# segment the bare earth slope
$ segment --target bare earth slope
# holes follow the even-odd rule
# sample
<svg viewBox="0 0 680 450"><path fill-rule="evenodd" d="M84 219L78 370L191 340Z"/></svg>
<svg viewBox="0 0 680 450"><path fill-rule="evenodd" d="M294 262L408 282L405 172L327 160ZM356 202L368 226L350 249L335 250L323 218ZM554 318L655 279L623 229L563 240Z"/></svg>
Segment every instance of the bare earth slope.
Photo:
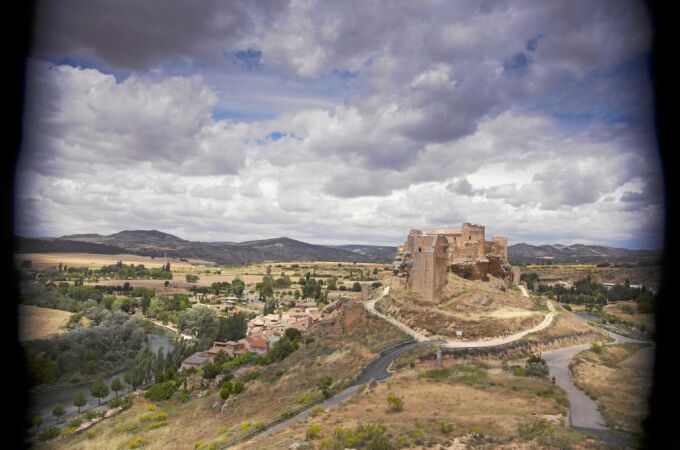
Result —
<svg viewBox="0 0 680 450"><path fill-rule="evenodd" d="M427 336L434 337L456 337L456 331L463 331L463 338L474 339L507 335L536 326L543 320L545 309L531 299L523 296L520 291L512 288L501 290L497 279L489 282L467 280L449 273L447 284L439 301L427 301L417 294L406 290L391 290L390 294L377 302L376 309L380 312L394 318Z"/></svg>

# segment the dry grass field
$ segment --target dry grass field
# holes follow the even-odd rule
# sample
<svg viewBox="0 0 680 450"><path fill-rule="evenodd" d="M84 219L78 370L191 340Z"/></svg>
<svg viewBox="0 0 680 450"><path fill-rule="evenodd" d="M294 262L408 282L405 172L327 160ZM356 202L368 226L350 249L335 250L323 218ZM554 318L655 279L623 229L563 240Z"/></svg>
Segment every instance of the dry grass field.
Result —
<svg viewBox="0 0 680 450"><path fill-rule="evenodd" d="M596 326L588 324L588 322L575 314L564 309L557 303L554 302L553 303L558 311L553 321L552 325L541 331L527 335L524 339L533 344L537 344L542 350L546 350L598 340L601 341L607 341L611 340L605 332Z"/></svg>
<svg viewBox="0 0 680 450"><path fill-rule="evenodd" d="M439 301L427 301L417 294L406 290L392 289L389 295L377 302L376 309L398 319L413 328L421 330L433 336L453 337L458 329L463 331L463 336L471 339L506 335L535 326L543 320L544 316L539 305L531 299L522 296L519 290L511 288L500 290L497 283L467 280L449 273L447 284Z"/></svg>
<svg viewBox="0 0 680 450"><path fill-rule="evenodd" d="M653 314L642 314L637 312L637 303L633 301L629 302L618 302L609 304L604 306L603 312L609 315L613 316L637 327L645 326L647 330L653 330L655 325L655 319Z"/></svg>
<svg viewBox="0 0 680 450"><path fill-rule="evenodd" d="M56 267L61 263L69 267L87 267L93 269L97 269L105 265L115 264L118 260L126 264L132 264L136 265L141 264L149 268L160 268L164 263L164 258L153 258L142 256L129 254L111 255L106 255L83 253L20 253L15 255L15 261L20 262L24 260L28 260L32 262L32 266L37 269L43 269L52 267ZM173 268L190 268L192 263L197 264L210 264L210 262L201 260L190 260L187 262L172 258L167 258Z"/></svg>
<svg viewBox="0 0 680 450"><path fill-rule="evenodd" d="M235 447L241 449L287 449L296 442L310 444L313 449L319 448L320 440L331 438L336 427L354 427L361 424L376 423L384 425L389 436L399 444L398 448L418 449L423 448L466 448L470 445L477 448L598 448L599 443L568 428L566 421L567 409L563 392L559 388L552 390L547 379L528 377L515 377L492 366L479 379L443 380L431 379L420 376L426 368L417 365L415 369L405 369L386 381L367 387L345 402L289 429L269 437L250 441ZM404 399L403 411L389 412L387 399L390 394ZM321 436L308 441L306 434L312 428L316 428ZM441 423L450 424L450 430L445 430Z"/></svg>
<svg viewBox="0 0 680 450"><path fill-rule="evenodd" d="M653 354L650 347L633 344L623 344L600 347L597 351L592 349L579 353L575 358L570 370L575 384L598 403L606 420L610 426L636 433L642 432L641 421L646 417L648 410L648 395L651 387L653 366Z"/></svg>
<svg viewBox="0 0 680 450"><path fill-rule="evenodd" d="M316 341L303 345L281 362L258 368L262 372L259 378L248 383L244 392L235 397L232 405L224 412L212 409L211 405L220 398L218 391L212 390L206 396L183 402L176 398L156 404L168 415L165 420L153 426L141 418L149 413L146 409L148 402L141 398L137 398L132 408L113 418L102 422L93 427L91 438L84 434L73 436L47 444L44 448L65 448L83 450L99 450L124 446L137 436L148 442L143 448L154 449L195 449L197 443L224 440L250 429L258 422L266 422L277 417L285 407L295 408L321 394L316 388L322 376L329 375L336 382L346 381L357 374L363 365L375 358L377 351L406 338L398 330L376 318L368 316L361 305L345 305L346 314L340 328L326 329L322 332L317 328L309 331Z"/></svg>
<svg viewBox="0 0 680 450"><path fill-rule="evenodd" d="M626 279L630 280L632 284L645 284L652 287L657 287L661 276L662 266L647 266L626 268L622 267L597 267L593 264L556 264L554 265L528 265L522 268L522 273L536 273L543 278L548 278L563 277L564 281L573 282L583 278L587 275L591 275L593 281L600 282L624 283Z"/></svg>
<svg viewBox="0 0 680 450"><path fill-rule="evenodd" d="M27 305L19 305L19 323L20 341L24 342L26 341L49 338L63 331L62 328L68 321L71 315L70 312Z"/></svg>

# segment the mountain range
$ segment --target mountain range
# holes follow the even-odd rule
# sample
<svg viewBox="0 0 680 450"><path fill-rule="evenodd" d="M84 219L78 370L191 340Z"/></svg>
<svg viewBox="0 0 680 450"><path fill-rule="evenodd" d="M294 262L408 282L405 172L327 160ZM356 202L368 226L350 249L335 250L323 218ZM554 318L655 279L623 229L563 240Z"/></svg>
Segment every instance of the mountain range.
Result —
<svg viewBox="0 0 680 450"><path fill-rule="evenodd" d="M316 245L284 237L242 242L197 242L185 240L173 235L156 230L127 230L109 235L89 234L76 234L53 238L17 238L18 253L48 253L53 252L115 254L131 253L147 256L164 256L205 260L224 265L234 265L258 262L306 261L379 262L391 262L396 254L396 246L348 245ZM558 244L536 246L520 243L508 247L508 256L511 262L518 263L554 262L558 263L581 262L643 262L652 263L660 260L661 252L652 250L633 250L600 246L576 244L567 246Z"/></svg>

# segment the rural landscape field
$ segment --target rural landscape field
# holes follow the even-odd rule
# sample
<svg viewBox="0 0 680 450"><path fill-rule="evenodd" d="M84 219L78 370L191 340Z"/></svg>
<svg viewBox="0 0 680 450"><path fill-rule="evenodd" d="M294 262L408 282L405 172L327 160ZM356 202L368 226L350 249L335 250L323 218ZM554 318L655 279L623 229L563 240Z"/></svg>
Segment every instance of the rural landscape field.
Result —
<svg viewBox="0 0 680 450"><path fill-rule="evenodd" d="M414 290L397 286L394 265L386 262L286 261L225 266L210 261L125 254L113 255L58 253L16 253L14 262L22 272L21 338L28 352L34 402L28 438L38 448L224 448L333 448L355 442L382 442L389 448L504 446L597 448L640 442L651 380L653 339L653 293L647 287L658 284L658 267L610 264L521 264L521 278L512 281L488 274L481 279L465 278L451 272L439 297L429 300ZM569 387L586 393L604 434L573 426L572 399ZM238 352L235 341L246 343L250 335L271 339L265 351ZM571 374L552 384L551 380L561 369ZM568 349L568 360L551 356ZM609 389L612 379L617 379L617 391ZM110 327L125 328L122 334Z"/></svg>
<svg viewBox="0 0 680 450"><path fill-rule="evenodd" d="M11 231L7 272L18 282L6 295L15 306L16 342L9 389L25 395L9 415L7 448L62 449L299 450L624 449L680 447L674 415L660 413L660 405L677 406L672 360L658 356L675 349L670 328L673 282L669 199L656 103L671 97L657 94L655 3L632 0L329 1L323 0L105 1L41 0L29 3L31 27L23 66L22 103L19 143L6 210Z"/></svg>

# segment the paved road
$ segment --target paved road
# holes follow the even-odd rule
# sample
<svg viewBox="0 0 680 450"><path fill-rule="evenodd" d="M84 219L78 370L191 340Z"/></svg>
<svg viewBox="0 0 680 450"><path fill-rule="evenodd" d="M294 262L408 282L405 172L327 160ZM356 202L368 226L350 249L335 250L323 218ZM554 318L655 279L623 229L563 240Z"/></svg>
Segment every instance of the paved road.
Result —
<svg viewBox="0 0 680 450"><path fill-rule="evenodd" d="M566 391L569 402L569 423L573 427L618 445L636 445L631 438L611 432L607 427L606 423L598 408L597 403L590 398L573 384L570 374L569 365L575 355L582 351L590 348L591 344L579 345L542 353L542 357L548 364L550 376L554 376L558 385ZM630 338L605 330L615 340L607 345L623 343L652 343Z"/></svg>
<svg viewBox="0 0 680 450"><path fill-rule="evenodd" d="M353 386L349 387L327 400L320 404L322 408L327 409L335 406L354 395L358 390L361 385L374 381L380 381L390 377L392 375L388 370L389 365L399 356L416 346L422 344L416 341L412 341L403 345L397 347L385 352L378 358L365 367L355 382ZM265 437L274 434L287 428L295 423L304 421L310 416L312 407L287 420L261 433L258 437Z"/></svg>
<svg viewBox="0 0 680 450"><path fill-rule="evenodd" d="M402 323L375 310L375 303L390 292L387 286L379 297L363 304L369 312L391 323L412 337L414 341L386 352L367 366L358 377L354 384L319 405L325 409L335 406L349 398L357 392L360 386L373 380L378 381L391 377L388 367L397 357L418 345L437 344L450 348L466 348L498 346L518 340L530 333L542 330L551 324L556 312L551 302L547 303L551 312L547 314L543 322L534 328L503 338L481 341L461 341L453 340L439 341L431 340ZM620 445L631 445L631 439L610 432L594 401L589 398L572 383L568 369L569 363L575 354L590 347L589 343L541 354L548 364L551 376L554 375L558 384L566 391L570 403L569 412L570 424L574 427ZM312 411L309 409L261 433L259 437L269 436L287 428L293 424L307 419ZM616 340L611 344L627 342L643 342L606 331ZM523 286L518 286L525 297L529 295Z"/></svg>

